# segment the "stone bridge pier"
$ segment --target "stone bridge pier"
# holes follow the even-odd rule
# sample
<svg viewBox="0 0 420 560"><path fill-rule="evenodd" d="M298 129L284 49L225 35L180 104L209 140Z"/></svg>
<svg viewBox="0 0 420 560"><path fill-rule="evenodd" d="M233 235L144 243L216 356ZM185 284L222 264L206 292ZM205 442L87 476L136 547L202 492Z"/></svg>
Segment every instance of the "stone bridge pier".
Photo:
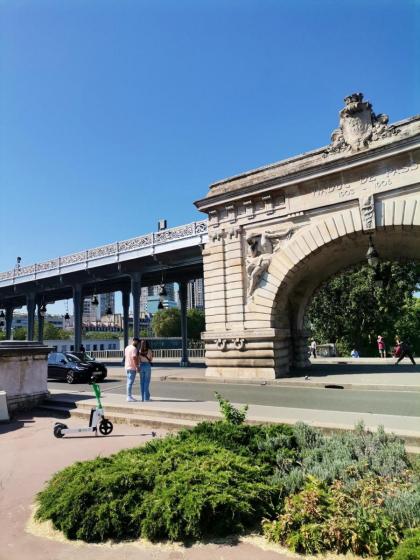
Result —
<svg viewBox="0 0 420 560"><path fill-rule="evenodd" d="M318 287L331 276L354 264L364 261L370 235L382 259L420 259L420 116L414 117L389 125L387 115L374 113L362 94L356 93L345 98L345 105L339 114L339 127L332 132L331 145L212 184L206 197L196 202L197 207L209 216L209 240L203 252L206 314L206 330L203 334L206 350L207 375L215 377L271 379L288 375L291 366L308 366L308 335L304 327L305 310Z"/></svg>

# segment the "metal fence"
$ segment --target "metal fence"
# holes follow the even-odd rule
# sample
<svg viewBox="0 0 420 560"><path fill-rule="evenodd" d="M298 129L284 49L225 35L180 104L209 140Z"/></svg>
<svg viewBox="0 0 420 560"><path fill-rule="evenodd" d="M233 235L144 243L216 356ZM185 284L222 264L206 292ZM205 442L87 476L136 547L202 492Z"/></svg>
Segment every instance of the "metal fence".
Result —
<svg viewBox="0 0 420 560"><path fill-rule="evenodd" d="M182 349L157 349L153 351L154 358L158 359L169 358L180 359L182 356ZM104 350L102 351L92 351L88 353L94 357L100 359L123 358L124 350ZM205 352L203 348L195 348L193 349L188 349L188 358L204 358Z"/></svg>

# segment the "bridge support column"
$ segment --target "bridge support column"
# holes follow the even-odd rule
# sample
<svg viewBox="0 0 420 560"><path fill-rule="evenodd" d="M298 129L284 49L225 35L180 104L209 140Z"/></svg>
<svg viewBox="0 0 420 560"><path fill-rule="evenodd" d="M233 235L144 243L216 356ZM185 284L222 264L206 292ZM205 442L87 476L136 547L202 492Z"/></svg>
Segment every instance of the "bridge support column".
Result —
<svg viewBox="0 0 420 560"><path fill-rule="evenodd" d="M13 313L13 307L8 306L10 307L6 307L5 319L6 325L6 340L10 340L11 338L12 333Z"/></svg>
<svg viewBox="0 0 420 560"><path fill-rule="evenodd" d="M27 325L27 341L34 341L35 313L35 309L36 305L35 298L35 293L27 294L26 300L28 320Z"/></svg>
<svg viewBox="0 0 420 560"><path fill-rule="evenodd" d="M187 281L184 280L179 282L179 292L181 312L181 325L182 347L182 354L180 364L181 367L188 367L190 364L188 356L188 349L187 345L188 341L187 316Z"/></svg>
<svg viewBox="0 0 420 560"><path fill-rule="evenodd" d="M129 314L130 296L130 292L123 289L122 293L122 297L123 319L123 328L124 346L124 350L128 346L129 336Z"/></svg>
<svg viewBox="0 0 420 560"><path fill-rule="evenodd" d="M138 272L131 275L131 292L133 300L133 337L139 337L140 325L140 304L141 282L141 273Z"/></svg>
<svg viewBox="0 0 420 560"><path fill-rule="evenodd" d="M44 318L40 312L42 304L40 300L38 300L37 307L38 331L38 342L43 343L44 333Z"/></svg>
<svg viewBox="0 0 420 560"><path fill-rule="evenodd" d="M78 284L73 287L74 326L74 348L76 352L78 352L82 343L82 327L83 305L83 299L82 286Z"/></svg>
<svg viewBox="0 0 420 560"><path fill-rule="evenodd" d="M309 332L304 330L300 331L294 331L292 335L292 339L293 353L292 363L293 367L301 368L308 367L311 365L309 358L308 351L308 342Z"/></svg>

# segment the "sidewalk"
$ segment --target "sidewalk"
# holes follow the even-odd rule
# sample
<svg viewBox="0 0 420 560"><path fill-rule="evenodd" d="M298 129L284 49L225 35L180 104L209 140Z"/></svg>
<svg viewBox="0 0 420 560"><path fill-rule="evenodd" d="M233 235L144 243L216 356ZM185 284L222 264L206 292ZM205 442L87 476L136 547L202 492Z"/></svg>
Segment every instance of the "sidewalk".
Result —
<svg viewBox="0 0 420 560"><path fill-rule="evenodd" d="M320 358L312 361L311 367L292 371L289 377L285 378L263 381L259 379L232 379L207 377L205 367L201 364L194 364L188 368L181 368L174 362L162 363L161 361L152 368L154 377L169 381L179 381L215 383L254 384L266 384L280 386L307 386L323 387L328 384L337 384L349 389L407 391L420 391L420 365L413 366L407 360L397 366L394 365L395 359L365 358L367 359L335 358L324 359ZM116 378L120 379L126 376L124 368L118 362L108 362L108 375L110 379ZM304 378L309 375L308 381Z"/></svg>
<svg viewBox="0 0 420 560"><path fill-rule="evenodd" d="M269 406L250 404L247 415L247 421L251 423L281 423L294 424L298 422L304 422L312 426L322 428L325 432L353 429L358 422L363 421L368 429L375 430L380 426L384 426L385 430L390 433L394 433L403 438L408 446L420 448L420 405L418 417L368 413L364 412L352 412ZM107 414L112 418L112 413L125 418L129 424L134 418L140 421L142 416L159 418L160 425L164 426L165 418L170 423L171 419L185 420L185 427L194 422L210 419L217 419L221 417L218 403L213 401L203 401L157 398L145 403L139 402L127 403L125 395L105 392L102 397L103 404ZM95 399L87 398L86 393L64 392L57 390L52 390L51 395L58 400L69 401L74 401L78 407L87 411L96 404Z"/></svg>

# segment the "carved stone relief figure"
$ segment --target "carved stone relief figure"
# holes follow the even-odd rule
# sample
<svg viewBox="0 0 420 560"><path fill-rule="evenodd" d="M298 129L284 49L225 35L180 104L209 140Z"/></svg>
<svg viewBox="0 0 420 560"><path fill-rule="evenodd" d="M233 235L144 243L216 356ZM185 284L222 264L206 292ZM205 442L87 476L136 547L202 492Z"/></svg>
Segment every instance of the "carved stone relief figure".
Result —
<svg viewBox="0 0 420 560"><path fill-rule="evenodd" d="M281 240L290 238L294 231L293 227L288 227L287 229L274 232L266 230L261 233L251 233L247 236L248 252L246 259L246 269L248 281L248 288L247 292L248 298L251 298L258 285L261 280L263 275L269 268L273 254L279 249Z"/></svg>
<svg viewBox="0 0 420 560"><path fill-rule="evenodd" d="M334 130L331 136L331 144L324 154L348 151L356 151L368 146L370 142L391 136L399 132L397 128L388 125L389 117L384 114L375 115L372 109L371 103L367 101L363 101L363 93L353 93L344 99L345 103L345 107L339 112L340 120L340 127Z"/></svg>
<svg viewBox="0 0 420 560"><path fill-rule="evenodd" d="M360 199L359 202L361 214L363 229L366 230L370 230L375 228L375 213L374 200L374 196L375 195L372 194Z"/></svg>

